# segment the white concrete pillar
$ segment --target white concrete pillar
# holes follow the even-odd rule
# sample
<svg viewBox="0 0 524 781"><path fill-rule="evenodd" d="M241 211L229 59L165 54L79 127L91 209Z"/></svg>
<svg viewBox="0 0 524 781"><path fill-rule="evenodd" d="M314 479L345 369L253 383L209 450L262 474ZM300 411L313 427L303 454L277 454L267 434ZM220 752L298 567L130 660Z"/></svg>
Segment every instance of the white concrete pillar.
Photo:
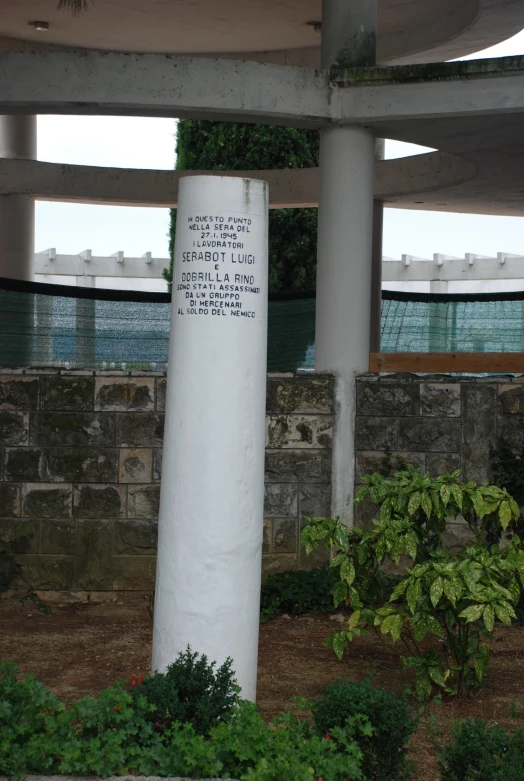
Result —
<svg viewBox="0 0 524 781"><path fill-rule="evenodd" d="M334 372L336 379L336 403L337 417L333 441L332 512L350 526L353 522L355 408L355 376L369 369L373 218L373 192L375 141L373 133L364 128L338 126L322 128L320 136L320 172L316 328L316 371ZM377 10L376 0L323 0L321 60L323 68L374 65Z"/></svg>
<svg viewBox="0 0 524 781"><path fill-rule="evenodd" d="M181 179L178 206L159 527L158 557L153 636L153 670L162 671L188 646L220 664L230 656L244 698L255 700L256 691L261 557L263 525L265 402L267 351L267 246L268 190L265 182L234 178L197 176Z"/></svg>
<svg viewBox="0 0 524 781"><path fill-rule="evenodd" d="M33 281L34 227L34 199L26 195L12 194L0 196L0 276L23 280ZM0 157L15 159L37 159L37 116L21 115L1 115L0 120Z"/></svg>
<svg viewBox="0 0 524 781"><path fill-rule="evenodd" d="M371 296L370 315L370 352L380 352L381 334L382 276L383 236L383 226L384 206L382 201L374 199L373 208L373 227L372 260ZM375 139L375 160L384 160L385 154L385 139Z"/></svg>

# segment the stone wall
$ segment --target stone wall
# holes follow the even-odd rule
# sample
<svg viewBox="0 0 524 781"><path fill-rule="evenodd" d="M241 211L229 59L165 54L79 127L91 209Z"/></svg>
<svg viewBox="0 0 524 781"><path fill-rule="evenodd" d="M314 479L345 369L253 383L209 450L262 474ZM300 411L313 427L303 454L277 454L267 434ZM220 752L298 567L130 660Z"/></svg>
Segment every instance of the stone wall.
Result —
<svg viewBox="0 0 524 781"><path fill-rule="evenodd" d="M154 588L157 521L161 473L166 379L163 373L65 371L27 369L0 374L0 540L26 539L29 547L18 558L22 566L21 585L42 590L96 592L131 590L150 591ZM330 377L301 375L269 375L267 389L267 438L264 543L264 571L269 572L316 565L316 558L305 560L299 550L299 535L304 516L330 513L331 444L333 420L333 382Z"/></svg>
<svg viewBox="0 0 524 781"><path fill-rule="evenodd" d="M491 478L490 461L490 449L501 439L519 447L524 447L524 379L505 376L476 378L433 375L383 375L369 374L357 378L356 461L356 480L357 486L364 475L383 470L383 460L387 446L392 452L393 465L398 465L399 459L419 465L433 476L460 468L463 479L479 482ZM462 523L449 526L449 545L453 548L464 539L465 529ZM370 517L369 508L364 504L356 511L356 522L365 522Z"/></svg>

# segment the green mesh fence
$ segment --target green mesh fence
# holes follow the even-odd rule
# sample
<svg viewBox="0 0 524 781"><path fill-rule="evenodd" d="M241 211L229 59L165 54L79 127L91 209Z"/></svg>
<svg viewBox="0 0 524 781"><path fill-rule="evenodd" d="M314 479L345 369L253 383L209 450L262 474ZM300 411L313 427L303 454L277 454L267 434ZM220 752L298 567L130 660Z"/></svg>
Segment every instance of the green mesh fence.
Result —
<svg viewBox="0 0 524 781"><path fill-rule="evenodd" d="M60 366L85 368L163 369L167 362L170 319L170 295L87 289L0 279L0 366ZM465 296L410 294L383 292L381 352L524 352L524 293ZM314 368L315 304L314 292L306 292L298 296L270 295L268 334L268 371L277 372Z"/></svg>

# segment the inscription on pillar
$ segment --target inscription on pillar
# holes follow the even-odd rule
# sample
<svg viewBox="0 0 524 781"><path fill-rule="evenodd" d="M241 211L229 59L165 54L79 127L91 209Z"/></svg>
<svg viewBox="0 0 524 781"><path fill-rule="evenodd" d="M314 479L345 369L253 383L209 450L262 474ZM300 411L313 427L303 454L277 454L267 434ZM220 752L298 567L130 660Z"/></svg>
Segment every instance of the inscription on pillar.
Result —
<svg viewBox="0 0 524 781"><path fill-rule="evenodd" d="M260 238L257 234L257 227L251 217L218 212L212 215L197 213L180 215L177 227L177 255L179 259L175 273L175 304L177 316L253 319L262 316L263 308L259 305L262 282L263 264L257 257Z"/></svg>

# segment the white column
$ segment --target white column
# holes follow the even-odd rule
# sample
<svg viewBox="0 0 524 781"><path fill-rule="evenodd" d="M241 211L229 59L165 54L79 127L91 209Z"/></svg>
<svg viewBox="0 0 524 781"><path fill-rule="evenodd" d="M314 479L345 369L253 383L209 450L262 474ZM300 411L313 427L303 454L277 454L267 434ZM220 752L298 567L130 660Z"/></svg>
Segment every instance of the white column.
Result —
<svg viewBox="0 0 524 781"><path fill-rule="evenodd" d="M34 200L27 195L11 194L0 196L0 276L24 280L33 281L34 227ZM37 116L21 115L1 115L0 120L0 157L19 159L36 159L37 151Z"/></svg>
<svg viewBox="0 0 524 781"><path fill-rule="evenodd" d="M375 141L373 133L363 128L339 126L322 128L320 142L320 177L318 245L316 333L316 371L333 372L336 377L336 401L337 417L333 442L332 513L350 526L353 521L355 412L355 376L369 369L373 218L373 192ZM322 33L322 68L359 66L374 64L376 27L376 0L323 0Z"/></svg>
<svg viewBox="0 0 524 781"><path fill-rule="evenodd" d="M162 671L188 646L220 664L230 656L244 698L255 700L256 688L261 557L263 522L265 414L267 330L267 238L268 192L266 182L236 178L196 176L181 180L177 221L164 448L159 521L158 559L153 632L153 670Z"/></svg>
<svg viewBox="0 0 524 781"><path fill-rule="evenodd" d="M370 352L380 352L381 334L382 276L383 236L383 226L384 206L382 201L374 199L373 208L373 226L372 259L371 297L370 314ZM384 160L385 154L385 139L375 139L375 160Z"/></svg>

